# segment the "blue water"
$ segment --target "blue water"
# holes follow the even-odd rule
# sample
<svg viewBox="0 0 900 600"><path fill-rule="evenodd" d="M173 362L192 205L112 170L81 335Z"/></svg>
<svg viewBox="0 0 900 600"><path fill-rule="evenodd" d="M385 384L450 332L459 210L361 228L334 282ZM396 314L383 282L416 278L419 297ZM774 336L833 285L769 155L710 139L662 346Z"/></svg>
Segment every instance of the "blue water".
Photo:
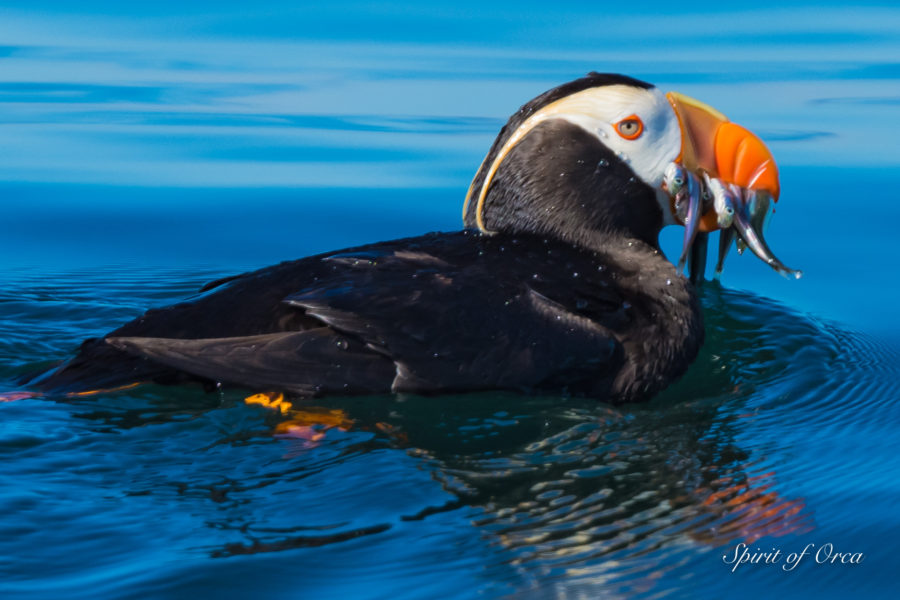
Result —
<svg viewBox="0 0 900 600"><path fill-rule="evenodd" d="M528 98L591 70L623 72L702 99L762 136L780 163L783 194L767 238L782 260L806 273L801 281L784 280L753 257L730 255L722 284L703 287L707 345L687 376L648 405L619 408L591 401L496 394L444 397L337 398L296 407L288 416L245 402L242 390L150 387L66 401L32 398L0 403L0 592L2 598L285 598L549 598L894 597L900 461L900 330L894 237L900 213L896 187L900 164L900 11L887 2L852 7L816 2L673 5L515 2L430 4L172 2L33 2L0 8L0 392L15 392L17 376L70 355L85 337L101 335L148 308L178 301L216 277L325 250L460 226L460 207L469 181L506 117ZM745 564L734 573L723 561L741 541L764 551L800 552L808 543L865 555L862 564L819 564L809 555L790 573L777 565ZM669 256L679 249L679 230L662 235Z"/></svg>

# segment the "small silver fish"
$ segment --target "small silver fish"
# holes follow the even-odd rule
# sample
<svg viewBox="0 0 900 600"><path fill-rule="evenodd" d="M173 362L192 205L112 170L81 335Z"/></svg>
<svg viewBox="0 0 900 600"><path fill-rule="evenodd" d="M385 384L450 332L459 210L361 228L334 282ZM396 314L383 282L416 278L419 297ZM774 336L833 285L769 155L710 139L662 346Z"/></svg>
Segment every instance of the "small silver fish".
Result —
<svg viewBox="0 0 900 600"><path fill-rule="evenodd" d="M672 199L676 217L682 224L685 222L687 211L687 173L684 167L673 162L666 166L663 182L664 187Z"/></svg>
<svg viewBox="0 0 900 600"><path fill-rule="evenodd" d="M686 209L684 220L685 231L682 252L677 267L679 271L683 270L690 252L698 233L702 212L701 200L703 191L701 181L697 176L690 172L686 171L687 190Z"/></svg>
<svg viewBox="0 0 900 600"><path fill-rule="evenodd" d="M703 173L704 182L712 197L713 207L716 213L718 227L724 229L730 227L733 221L735 201L732 192L722 181L717 178L710 178L707 173Z"/></svg>
<svg viewBox="0 0 900 600"><path fill-rule="evenodd" d="M729 227L719 231L719 246L717 263L714 274L714 278L718 280L721 279L724 261L734 241L736 233L734 227Z"/></svg>
<svg viewBox="0 0 900 600"><path fill-rule="evenodd" d="M743 201L735 209L733 226L739 238L738 243L738 251L742 252L741 241L758 257L782 275L799 279L802 275L801 271L791 269L785 266L772 252L767 245L763 236L763 227L767 219L770 202L768 194L751 190L744 190Z"/></svg>

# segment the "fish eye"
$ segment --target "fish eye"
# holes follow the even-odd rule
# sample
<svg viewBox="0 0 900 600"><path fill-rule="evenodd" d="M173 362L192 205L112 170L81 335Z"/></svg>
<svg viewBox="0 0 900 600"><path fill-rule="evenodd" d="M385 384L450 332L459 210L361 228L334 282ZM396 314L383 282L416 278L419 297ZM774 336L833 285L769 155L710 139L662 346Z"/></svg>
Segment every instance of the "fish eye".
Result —
<svg viewBox="0 0 900 600"><path fill-rule="evenodd" d="M635 115L631 115L615 124L615 129L618 134L625 139L629 140L633 140L639 137L643 131L643 124L640 118Z"/></svg>

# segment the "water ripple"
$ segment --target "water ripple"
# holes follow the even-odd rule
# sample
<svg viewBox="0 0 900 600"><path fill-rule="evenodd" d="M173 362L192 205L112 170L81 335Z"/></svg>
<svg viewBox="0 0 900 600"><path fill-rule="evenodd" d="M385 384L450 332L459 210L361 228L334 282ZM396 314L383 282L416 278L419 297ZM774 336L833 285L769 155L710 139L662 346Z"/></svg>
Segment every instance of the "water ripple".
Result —
<svg viewBox="0 0 900 600"><path fill-rule="evenodd" d="M699 557L739 541L800 540L823 527L809 496L852 493L873 502L894 485L890 469L872 470L865 453L845 454L829 440L854 440L863 447L883 440L896 416L898 357L892 349L871 338L807 316L760 297L711 284L702 289L708 341L687 375L648 405L613 407L596 401L488 393L436 398L398 397L334 398L314 406L300 401L287 415L244 404L241 391L225 389L209 396L190 388L145 387L113 395L56 403L22 400L1 405L0 452L18 459L2 462L2 475L20 482L17 490L0 497L0 513L22 515L17 522L0 522L0 553L18 552L25 568L46 554L22 552L15 539L66 554L73 552L65 532L90 527L105 545L80 544L78 553L107 568L122 561L155 561L154 552L174 552L190 561L243 561L259 555L294 557L315 551L356 560L355 577L373 584L384 577L417 579L441 571L447 575L479 563L486 579L477 589L537 598L550 593L652 598L679 589L678 574ZM194 292L219 271L161 271L141 275L126 267L120 271L57 273L51 278L20 274L0 294L0 335L5 377L11 379L35 364L66 353L69 343L110 326L141 305L164 304ZM388 575L359 552L400 552L410 544L425 544L432 552L411 555ZM174 518L173 525L155 530L153 543L141 551L144 521ZM47 574L47 585L66 587L68 562L63 560ZM435 563L436 539L448 544L444 562ZM81 501L62 505L57 499L83 489ZM156 589L168 575L165 568L143 588ZM110 551L125 542L135 546L121 557ZM867 486L859 488L859 472L868 473ZM466 548L465 558L449 549Z"/></svg>

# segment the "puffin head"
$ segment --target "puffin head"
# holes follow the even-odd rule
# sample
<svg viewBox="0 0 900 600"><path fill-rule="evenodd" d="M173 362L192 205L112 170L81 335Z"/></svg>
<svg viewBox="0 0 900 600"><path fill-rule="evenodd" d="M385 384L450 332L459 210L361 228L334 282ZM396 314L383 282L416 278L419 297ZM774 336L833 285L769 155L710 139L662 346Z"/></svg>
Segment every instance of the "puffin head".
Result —
<svg viewBox="0 0 900 600"><path fill-rule="evenodd" d="M660 228L671 223L686 226L681 266L698 233L723 229L729 244L735 235L758 256L783 274L796 274L777 260L764 241L762 230L772 204L777 201L780 192L777 168L770 152L757 136L728 120L722 113L696 100L675 92L665 93L650 84L622 75L593 73L545 92L520 108L503 127L469 187L463 212L465 226L485 232L526 232L552 236L586 247L595 247L614 236L640 240L657 249Z"/></svg>

